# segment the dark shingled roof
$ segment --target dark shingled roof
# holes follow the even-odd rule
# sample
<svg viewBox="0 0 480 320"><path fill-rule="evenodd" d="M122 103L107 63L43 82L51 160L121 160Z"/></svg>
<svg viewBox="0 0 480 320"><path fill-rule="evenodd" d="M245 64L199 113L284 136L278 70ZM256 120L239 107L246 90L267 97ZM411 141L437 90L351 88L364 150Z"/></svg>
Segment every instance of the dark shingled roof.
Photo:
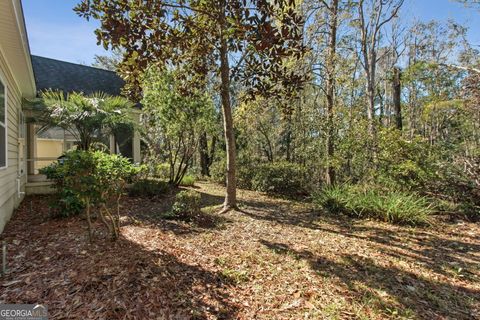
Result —
<svg viewBox="0 0 480 320"><path fill-rule="evenodd" d="M120 95L124 82L115 72L105 70L93 67L77 64L36 56L31 56L37 91L43 91L49 89L56 90L60 90L64 92L82 92L86 94L90 94L96 92L103 92L112 95Z"/></svg>

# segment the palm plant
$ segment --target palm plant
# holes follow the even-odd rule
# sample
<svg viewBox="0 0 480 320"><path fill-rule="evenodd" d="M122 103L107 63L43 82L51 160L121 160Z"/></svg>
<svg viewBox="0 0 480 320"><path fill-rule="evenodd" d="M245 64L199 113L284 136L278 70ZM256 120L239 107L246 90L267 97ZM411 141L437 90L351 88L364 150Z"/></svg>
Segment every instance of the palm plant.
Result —
<svg viewBox="0 0 480 320"><path fill-rule="evenodd" d="M99 142L102 134L110 134L119 126L134 126L129 111L133 104L123 97L115 96L111 96L100 92L89 95L77 92L65 94L61 91L44 91L41 96L41 103L44 107L40 120L44 128L59 127L70 133L78 143L78 148L82 150L90 150L94 144Z"/></svg>

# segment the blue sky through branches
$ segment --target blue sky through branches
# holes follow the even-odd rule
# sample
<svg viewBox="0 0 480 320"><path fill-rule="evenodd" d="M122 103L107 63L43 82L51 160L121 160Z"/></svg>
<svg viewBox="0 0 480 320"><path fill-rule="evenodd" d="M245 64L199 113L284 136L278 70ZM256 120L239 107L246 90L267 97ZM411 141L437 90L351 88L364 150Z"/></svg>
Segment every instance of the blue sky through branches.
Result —
<svg viewBox="0 0 480 320"><path fill-rule="evenodd" d="M88 22L75 14L72 9L80 0L23 0L24 13L28 31L31 50L32 54L43 56L76 63L91 64L95 54L109 54L101 47L96 45L96 39L93 32L97 25L97 21ZM480 46L480 11L466 8L461 4L448 0L406 0L406 4L401 15L403 21L407 22L417 19L421 21L428 21L433 19L444 21L452 19L469 27L469 39L472 44Z"/></svg>

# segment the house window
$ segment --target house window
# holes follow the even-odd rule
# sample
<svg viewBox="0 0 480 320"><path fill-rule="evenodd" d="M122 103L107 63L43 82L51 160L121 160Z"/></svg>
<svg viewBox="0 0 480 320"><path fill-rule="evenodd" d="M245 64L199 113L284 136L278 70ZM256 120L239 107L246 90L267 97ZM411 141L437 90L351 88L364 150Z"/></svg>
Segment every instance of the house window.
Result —
<svg viewBox="0 0 480 320"><path fill-rule="evenodd" d="M6 87L0 78L0 168L7 168L7 112Z"/></svg>

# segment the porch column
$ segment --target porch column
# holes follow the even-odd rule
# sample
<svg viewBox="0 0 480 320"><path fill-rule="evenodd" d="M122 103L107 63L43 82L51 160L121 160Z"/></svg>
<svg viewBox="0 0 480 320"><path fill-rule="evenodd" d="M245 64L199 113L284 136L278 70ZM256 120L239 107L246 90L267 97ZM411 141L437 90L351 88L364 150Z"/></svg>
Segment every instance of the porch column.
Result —
<svg viewBox="0 0 480 320"><path fill-rule="evenodd" d="M27 173L28 175L32 175L36 174L35 163L34 159L35 160L37 156L37 142L36 127L34 123L28 123L27 126Z"/></svg>

